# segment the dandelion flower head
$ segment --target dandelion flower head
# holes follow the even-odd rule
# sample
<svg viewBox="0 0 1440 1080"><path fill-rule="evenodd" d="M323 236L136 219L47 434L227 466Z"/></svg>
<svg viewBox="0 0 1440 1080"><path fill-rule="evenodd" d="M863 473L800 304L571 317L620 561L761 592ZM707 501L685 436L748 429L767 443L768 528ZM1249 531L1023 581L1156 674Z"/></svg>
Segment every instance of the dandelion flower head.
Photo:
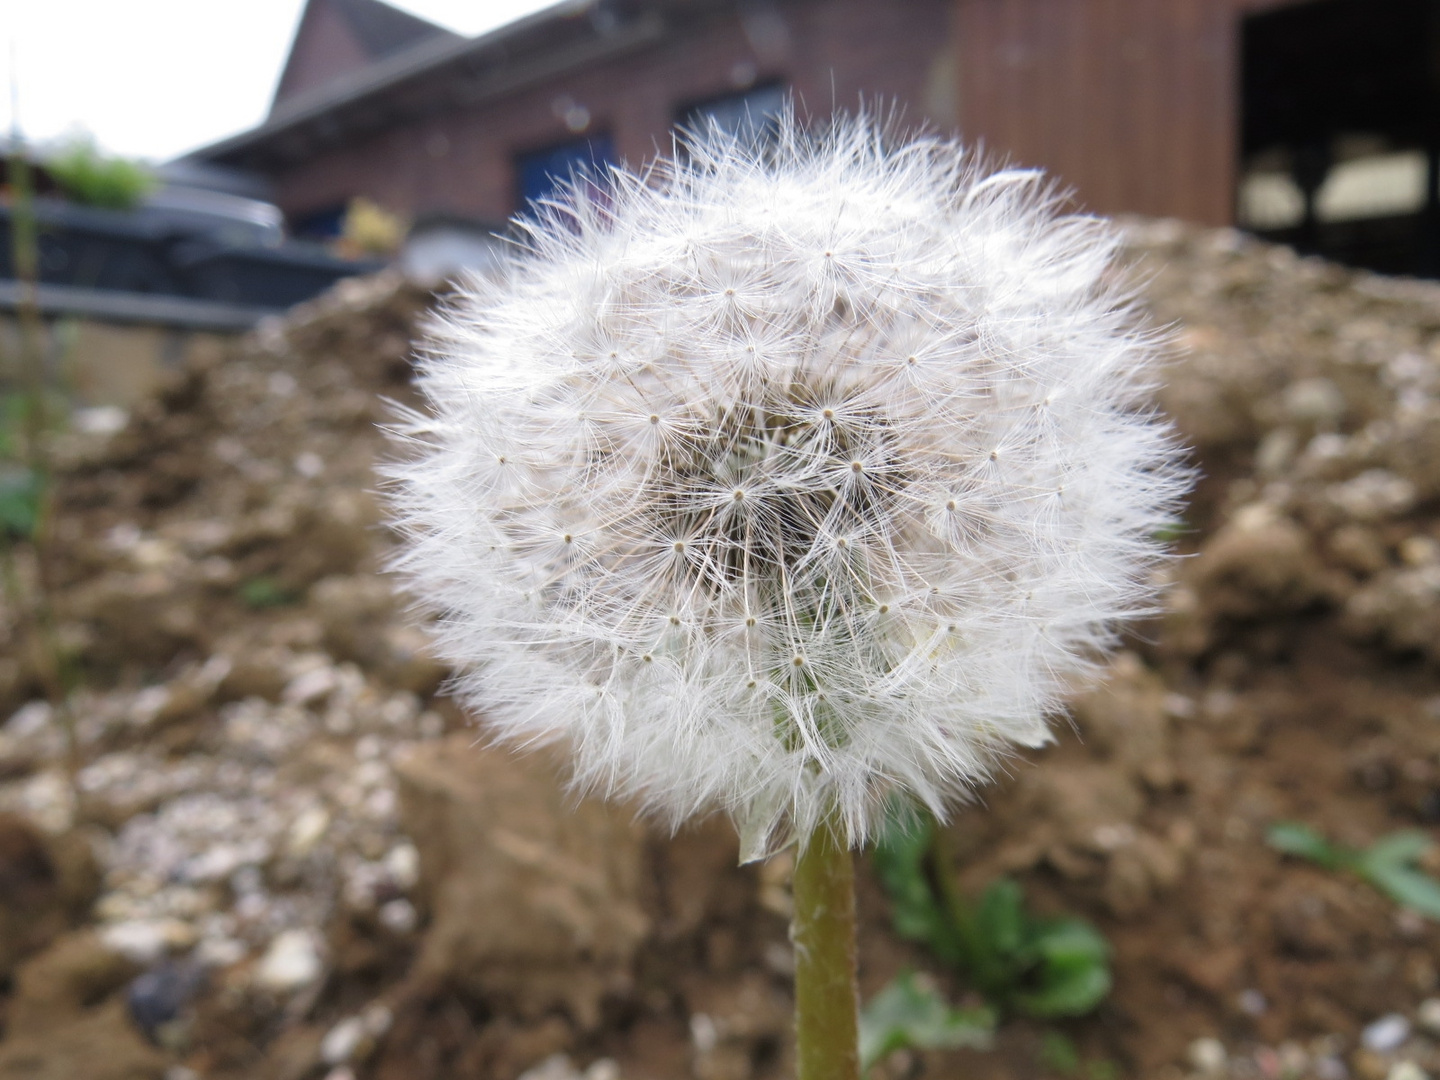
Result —
<svg viewBox="0 0 1440 1080"><path fill-rule="evenodd" d="M787 113L772 144L759 150L713 131L690 139L683 163L609 176L605 200L578 189L531 221L527 250L498 282L476 282L456 298L431 335L420 381L429 408L402 419L407 458L392 468L397 519L408 538L398 568L438 614L438 649L458 669L457 690L502 742L567 745L578 786L638 799L673 822L720 807L737 819L746 856L759 856L830 817L854 845L874 833L893 794L943 812L983 783L1006 751L1043 744L1067 687L1112 644L1117 623L1149 606L1156 529L1169 519L1184 481L1169 430L1145 408L1157 346L1141 325L1114 265L1118 234L1103 220L1065 213L1053 189L1034 171L987 171L956 142L900 138L869 118L841 120L816 136Z"/></svg>

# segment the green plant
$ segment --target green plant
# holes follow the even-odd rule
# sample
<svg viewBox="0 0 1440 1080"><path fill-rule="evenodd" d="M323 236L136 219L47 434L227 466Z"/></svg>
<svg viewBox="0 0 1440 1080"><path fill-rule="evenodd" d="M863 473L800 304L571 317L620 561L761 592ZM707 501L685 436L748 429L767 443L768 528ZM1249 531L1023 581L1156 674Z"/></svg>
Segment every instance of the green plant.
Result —
<svg viewBox="0 0 1440 1080"><path fill-rule="evenodd" d="M107 209L122 210L133 208L158 185L154 173L141 162L105 155L90 137L81 137L73 140L46 162L46 169L71 201Z"/></svg>
<svg viewBox="0 0 1440 1080"><path fill-rule="evenodd" d="M1044 1032L1037 1059L1040 1065L1050 1071L1066 1077L1080 1076L1087 1080L1118 1080L1120 1070L1113 1061L1102 1059L1085 1061L1078 1048L1072 1040L1060 1032L1051 1030Z"/></svg>
<svg viewBox="0 0 1440 1080"><path fill-rule="evenodd" d="M925 944L943 961L961 973L997 1008L1041 1018L1084 1015L1094 1009L1111 989L1108 943L1089 923L1075 917L1039 918L1027 911L1019 884L1003 879L990 884L976 904L959 895L947 860L938 854L938 832L932 819L913 815L906 820L895 818L875 850L874 865L892 901L892 918L897 934Z"/></svg>
<svg viewBox="0 0 1440 1080"><path fill-rule="evenodd" d="M76 676L73 661L56 630L52 601L54 572L48 526L53 504L51 439L57 411L50 407L43 346L44 326L38 301L39 253L33 177L18 124L11 131L9 163L11 225L10 256L19 293L16 308L19 345L13 367L8 356L0 358L0 382L17 388L0 396L0 574L6 603L17 615L16 654L28 657L30 669L53 706L66 741L67 760L72 778L79 766L80 755L74 715L67 700ZM31 574L21 574L21 560L30 564Z"/></svg>
<svg viewBox="0 0 1440 1080"><path fill-rule="evenodd" d="M299 597L272 578L265 576L258 576L243 583L239 590L239 598L248 607L254 610L261 610L286 606L297 602Z"/></svg>
<svg viewBox="0 0 1440 1080"><path fill-rule="evenodd" d="M1413 830L1400 831L1383 838L1364 849L1354 849L1331 843L1315 830L1300 823L1282 822L1272 825L1267 836L1268 845L1286 854L1308 859L1327 869L1352 873L1364 880L1402 906L1434 919L1440 920L1440 882L1417 867L1418 860L1434 847L1434 841L1425 833Z"/></svg>
<svg viewBox="0 0 1440 1080"><path fill-rule="evenodd" d="M27 444L33 403L27 393L0 394L0 538L8 542L33 540L40 526L45 503L46 479L40 463L36 461Z"/></svg>
<svg viewBox="0 0 1440 1080"><path fill-rule="evenodd" d="M991 1046L996 1018L991 1008L957 1009L950 1006L936 989L909 971L892 981L862 1009L859 1024L860 1057L862 1069L867 1069L893 1051L906 1048L929 1049L968 1047L987 1049Z"/></svg>

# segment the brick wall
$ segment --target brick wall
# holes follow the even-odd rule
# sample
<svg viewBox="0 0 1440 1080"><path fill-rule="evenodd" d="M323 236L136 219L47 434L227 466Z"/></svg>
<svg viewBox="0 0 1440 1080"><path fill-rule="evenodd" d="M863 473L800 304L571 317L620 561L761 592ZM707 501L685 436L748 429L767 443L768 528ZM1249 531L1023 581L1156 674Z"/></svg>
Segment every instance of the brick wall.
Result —
<svg viewBox="0 0 1440 1080"><path fill-rule="evenodd" d="M607 132L623 160L635 166L667 149L677 110L693 102L742 89L750 82L777 79L792 87L799 102L816 116L874 100L902 105L907 119L947 130L955 123L954 50L950 42L951 0L805 0L723 16L621 58L588 67L468 109L459 108L395 126L358 142L338 146L274 176L279 203L293 219L362 195L406 216L440 209L498 221L517 211L515 155L576 137L565 125L564 101L583 107L590 115L589 133Z"/></svg>
<svg viewBox="0 0 1440 1080"><path fill-rule="evenodd" d="M272 102L272 107L289 98L324 85L336 77L365 67L371 60L347 23L341 15L325 3L311 3L306 6Z"/></svg>

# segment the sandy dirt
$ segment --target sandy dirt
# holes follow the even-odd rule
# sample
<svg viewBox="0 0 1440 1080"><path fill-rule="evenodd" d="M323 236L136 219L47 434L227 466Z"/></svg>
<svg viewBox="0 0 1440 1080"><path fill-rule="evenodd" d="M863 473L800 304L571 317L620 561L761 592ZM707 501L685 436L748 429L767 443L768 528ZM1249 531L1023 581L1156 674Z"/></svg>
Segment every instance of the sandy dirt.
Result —
<svg viewBox="0 0 1440 1080"><path fill-rule="evenodd" d="M115 435L62 437L60 499L46 565L17 550L18 585L0 618L0 845L0 1078L391 1080L771 1080L791 1071L787 859L739 869L730 825L707 821L672 839L615 808L563 796L555 762L489 751L439 690L445 673L424 654L424 636L378 571L390 541L374 491L386 399L408 400L410 342L433 297L391 277L354 281L186 370ZM1264 842L1274 821L1301 820L1350 845L1440 823L1440 286L1355 273L1222 232L1135 221L1128 233L1149 306L1178 342L1157 403L1173 417L1204 476L1186 517L1165 614L1134 630L1103 686L1080 692L1054 747L1022 758L949 828L963 888L1014 876L1042 912L1085 915L1114 946L1115 991L1093 1016L1057 1024L1007 1019L992 1052L897 1053L876 1070L885 1077L1061 1077L1044 1048L1058 1031L1081 1051L1074 1077L1213 1076L1380 1080L1440 1074L1440 932L1360 881L1281 856ZM957 1002L967 988L890 929L887 901L868 870L861 879L863 991L871 995L905 967L928 971ZM61 707L43 702L43 651L25 628L41 574L52 583L55 631L78 687Z"/></svg>

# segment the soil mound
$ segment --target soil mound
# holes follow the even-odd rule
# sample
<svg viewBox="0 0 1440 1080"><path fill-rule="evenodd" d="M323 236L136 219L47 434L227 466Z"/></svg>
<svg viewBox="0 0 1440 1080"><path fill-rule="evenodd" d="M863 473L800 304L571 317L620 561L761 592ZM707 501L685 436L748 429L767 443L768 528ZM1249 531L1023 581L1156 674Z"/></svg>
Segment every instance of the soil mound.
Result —
<svg viewBox="0 0 1440 1080"><path fill-rule="evenodd" d="M412 338L435 297L392 276L352 281L182 373L117 434L62 439L60 497L45 565L21 550L0 632L0 900L0 1076L219 1078L765 1080L790 1073L786 860L739 869L729 825L707 822L671 839L637 824L628 810L567 801L550 762L489 751L438 691L444 675L379 569L390 541L373 491L387 398L407 400ZM1440 286L1358 274L1224 232L1136 221L1127 231L1157 321L1175 326L1179 348L1158 395L1204 473L1181 534L1165 615L1136 630L1103 685L1080 694L1056 746L1020 761L950 828L964 889L1013 876L1042 911L1086 915L1114 946L1116 989L1097 1014L1053 1028L1009 1021L994 1051L897 1055L881 1067L888 1076L1030 1077L1066 1072L1044 1049L1056 1029L1078 1046L1086 1075L1363 1078L1440 1073L1440 932L1364 883L1278 854L1265 841L1275 821L1302 821L1355 848L1398 830L1440 824ZM907 966L941 974L936 961L892 934L883 893L863 879L862 979L867 996ZM53 628L79 687L62 707L43 702L44 653L26 633L22 609L40 577L52 582Z"/></svg>

